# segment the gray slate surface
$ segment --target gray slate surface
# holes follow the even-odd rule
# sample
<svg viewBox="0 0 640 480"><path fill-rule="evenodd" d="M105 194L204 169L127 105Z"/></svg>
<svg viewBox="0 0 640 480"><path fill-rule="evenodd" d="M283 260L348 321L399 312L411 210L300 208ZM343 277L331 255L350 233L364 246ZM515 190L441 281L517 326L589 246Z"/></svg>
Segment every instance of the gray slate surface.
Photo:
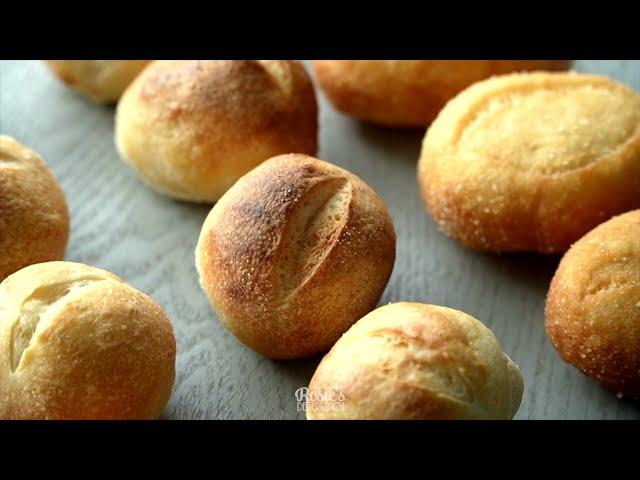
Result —
<svg viewBox="0 0 640 480"><path fill-rule="evenodd" d="M113 108L93 105L60 85L39 61L1 61L0 66L0 131L16 138L40 153L53 169L66 192L72 215L72 233L66 259L91 264L114 272L160 302L174 323L178 344L177 375L173 396L162 417L185 419L295 419L304 417L296 411L295 390L308 382L319 359L295 362L281 362L263 358L243 346L220 324L199 287L193 254L202 222L210 207L177 202L154 193L140 182L133 171L120 161L113 143ZM401 300L417 301L455 307L479 318L494 331L506 351L521 367L526 384L523 402L516 419L640 419L640 404L616 397L562 362L544 335L543 312L546 290L559 258L534 255L487 255L471 252L441 234L426 213L419 195L415 172L423 132L396 131L364 125L336 112L319 92L321 124L319 157L354 171L379 193L392 214L398 237L396 266L380 304ZM640 61L577 61L573 67L579 71L606 74L640 91Z"/></svg>

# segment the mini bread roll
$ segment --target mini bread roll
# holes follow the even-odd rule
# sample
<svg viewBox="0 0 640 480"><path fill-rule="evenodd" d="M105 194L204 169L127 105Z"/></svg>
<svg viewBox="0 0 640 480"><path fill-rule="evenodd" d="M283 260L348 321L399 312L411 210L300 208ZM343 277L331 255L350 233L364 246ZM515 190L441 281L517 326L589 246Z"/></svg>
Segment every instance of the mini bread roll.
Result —
<svg viewBox="0 0 640 480"><path fill-rule="evenodd" d="M313 86L302 64L296 61L218 61L155 61L142 73L125 93L118 106L116 117L116 143L122 158L135 169L143 180L158 192L180 199L199 202L214 202L245 173L270 157L291 152L315 154L317 146L317 108Z"/></svg>
<svg viewBox="0 0 640 480"><path fill-rule="evenodd" d="M518 368L502 350L493 333L478 320L462 312L448 308L418 303L400 302L378 308L355 323L338 341L320 363L310 382L306 398L307 419L512 419L519 407L523 392L523 379Z"/></svg>
<svg viewBox="0 0 640 480"><path fill-rule="evenodd" d="M174 381L176 348L171 323L161 308L148 296L136 290L111 273L85 265L68 262L50 262L30 266L8 277L0 285L0 419L153 419L159 416L169 399Z"/></svg>
<svg viewBox="0 0 640 480"><path fill-rule="evenodd" d="M49 68L64 84L93 101L100 103L111 103L116 102L129 84L143 69L149 62L149 60L50 60L45 62Z"/></svg>
<svg viewBox="0 0 640 480"><path fill-rule="evenodd" d="M450 101L430 127L424 139L418 169L418 177L424 200L431 215L445 233L473 249L489 251L535 251L545 253L562 252L592 228L614 215L640 207L640 95L621 84L604 77L571 73L531 73L496 77L474 85Z"/></svg>
<svg viewBox="0 0 640 480"><path fill-rule="evenodd" d="M222 322L244 343L258 353L280 359L307 357L325 351L360 317L375 307L391 273L395 259L395 232L386 208L372 189L350 172L315 158L298 154L274 157L241 178L212 209L203 226L196 251L196 262L202 286Z"/></svg>
<svg viewBox="0 0 640 480"><path fill-rule="evenodd" d="M624 395L636 397L640 396L640 210L635 210L613 218L597 227L574 244L565 254L553 279L548 293L546 307L546 330L550 340L563 359L607 388Z"/></svg>
<svg viewBox="0 0 640 480"><path fill-rule="evenodd" d="M434 119L449 99L471 84L494 75L510 73L523 70L565 70L569 68L571 61L544 60L338 60L313 61L314 71L321 87L334 106L345 113L368 122L395 127L424 127Z"/></svg>
<svg viewBox="0 0 640 480"><path fill-rule="evenodd" d="M12 273L30 264L60 259L64 257L68 240L70 224L69 213L64 193L53 174L38 154L9 136L0 135L0 281Z"/></svg>

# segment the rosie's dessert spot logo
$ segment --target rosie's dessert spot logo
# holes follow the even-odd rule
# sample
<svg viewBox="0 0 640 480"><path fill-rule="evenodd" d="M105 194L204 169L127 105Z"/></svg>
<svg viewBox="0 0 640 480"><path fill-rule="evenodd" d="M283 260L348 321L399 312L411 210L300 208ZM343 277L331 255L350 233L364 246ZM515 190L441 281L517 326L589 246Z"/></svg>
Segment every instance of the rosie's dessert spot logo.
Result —
<svg viewBox="0 0 640 480"><path fill-rule="evenodd" d="M305 412L310 411L340 411L344 409L345 396L344 393L338 390L315 390L311 391L306 387L301 387L295 391L295 395L297 402L297 412L301 411Z"/></svg>

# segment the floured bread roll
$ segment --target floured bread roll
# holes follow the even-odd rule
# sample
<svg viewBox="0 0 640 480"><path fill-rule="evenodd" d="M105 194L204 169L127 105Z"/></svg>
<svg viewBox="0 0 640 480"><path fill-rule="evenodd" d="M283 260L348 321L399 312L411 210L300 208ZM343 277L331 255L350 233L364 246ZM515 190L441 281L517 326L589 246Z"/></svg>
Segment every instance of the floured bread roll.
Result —
<svg viewBox="0 0 640 480"><path fill-rule="evenodd" d="M532 251L546 253L562 252L591 229L612 216L640 206L640 96L628 87L604 77L571 73L530 73L496 77L473 85L449 102L430 127L424 139L417 172L423 197L430 214L444 232L470 248L488 251Z"/></svg>
<svg viewBox="0 0 640 480"><path fill-rule="evenodd" d="M351 172L306 155L290 154L270 159L240 179L212 209L203 226L196 252L196 262L202 286L222 322L244 343L257 352L274 358L287 359L305 357L326 351L355 321L375 307L386 285L395 261L395 232L386 208L373 190Z"/></svg>
<svg viewBox="0 0 640 480"><path fill-rule="evenodd" d="M69 235L70 223L69 212L64 193L53 174L38 154L9 136L0 135L0 280L28 265L53 260L59 260L64 257Z"/></svg>
<svg viewBox="0 0 640 480"><path fill-rule="evenodd" d="M355 323L337 342L320 363L310 383L306 397L307 419L511 419L519 408L523 392L523 380L518 368L502 350L493 333L478 320L462 312L448 308L416 303L400 302L378 308Z"/></svg>
<svg viewBox="0 0 640 480"><path fill-rule="evenodd" d="M179 199L200 202L215 202L243 175L268 158L281 154L294 153L315 154L317 146L317 107L312 83L301 63L296 61L268 60L242 61L203 60L199 61L154 61L128 88L117 107L115 140L122 158L135 169L143 181L159 192Z"/></svg>
<svg viewBox="0 0 640 480"><path fill-rule="evenodd" d="M66 262L48 262L27 267L5 279L0 286L0 419L153 419L159 416L169 399L174 381L176 349L172 326L162 308L146 295L136 290L111 273L81 264Z"/></svg>
<svg viewBox="0 0 640 480"><path fill-rule="evenodd" d="M635 210L615 217L597 227L574 244L565 254L552 281L547 297L546 310L546 328L549 338L564 360L609 389L624 395L636 397L640 396L640 210Z"/></svg>
<svg viewBox="0 0 640 480"><path fill-rule="evenodd" d="M319 60L313 62L315 73L321 87L329 99L337 109L362 120L383 125L398 127L425 127L434 119L447 102L463 89L474 83L492 76L526 70L567 70L571 61L559 60Z"/></svg>
<svg viewBox="0 0 640 480"><path fill-rule="evenodd" d="M129 84L144 68L150 62L147 60L50 60L45 62L51 70L64 84L93 101L107 103L116 102Z"/></svg>

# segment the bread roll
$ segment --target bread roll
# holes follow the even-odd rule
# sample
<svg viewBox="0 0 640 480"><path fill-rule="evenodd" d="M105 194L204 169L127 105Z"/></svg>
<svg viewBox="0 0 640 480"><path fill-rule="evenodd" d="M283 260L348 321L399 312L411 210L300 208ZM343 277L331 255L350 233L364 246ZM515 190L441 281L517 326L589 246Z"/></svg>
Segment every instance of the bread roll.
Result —
<svg viewBox="0 0 640 480"><path fill-rule="evenodd" d="M640 95L628 88L605 77L570 73L531 73L496 77L474 85L449 102L428 130L423 143L418 172L423 197L430 214L444 232L470 248L488 251L534 251L546 253L562 252L592 228L614 215L640 206Z"/></svg>
<svg viewBox="0 0 640 480"><path fill-rule="evenodd" d="M280 154L295 153L315 154L317 146L317 108L313 87L304 67L297 61L264 61L155 61L143 72L125 93L118 106L116 117L116 143L121 155L138 173L142 179L158 192L180 199L201 202L215 202L240 177L266 159Z"/></svg>
<svg viewBox="0 0 640 480"><path fill-rule="evenodd" d="M378 124L397 127L424 127L434 119L449 99L471 84L497 74L504 74L524 70L565 70L569 68L571 61L544 60L338 60L313 61L315 73L321 87L329 99L337 109L362 120Z"/></svg>
<svg viewBox="0 0 640 480"><path fill-rule="evenodd" d="M574 244L564 256L552 281L548 294L546 306L546 328L549 338L564 360L609 389L624 395L636 397L640 396L640 210L635 210L613 218L597 227Z"/></svg>
<svg viewBox="0 0 640 480"><path fill-rule="evenodd" d="M0 135L0 281L12 273L30 264L60 259L64 257L69 234L69 213L64 193L50 170L37 153L8 136Z"/></svg>
<svg viewBox="0 0 640 480"><path fill-rule="evenodd" d="M448 308L418 303L400 302L381 307L362 318L345 333L322 360L311 380L306 397L307 419L511 419L518 410L523 392L523 380L518 368L501 349L493 333L478 320L462 312Z"/></svg>
<svg viewBox="0 0 640 480"><path fill-rule="evenodd" d="M375 307L391 273L395 259L395 232L386 208L373 190L352 173L323 161L305 155L291 154L270 159L240 179L212 209L203 226L196 251L196 261L201 283L220 319L240 340L258 353L280 359L302 358L326 351L352 323Z"/></svg>
<svg viewBox="0 0 640 480"><path fill-rule="evenodd" d="M129 84L143 69L150 62L146 60L50 60L45 63L57 77L69 87L93 101L100 103L111 103L116 102Z"/></svg>
<svg viewBox="0 0 640 480"><path fill-rule="evenodd" d="M0 413L0 419L153 419L159 416L169 399L174 381L176 348L171 323L161 308L148 296L136 290L111 273L81 264L66 262L49 262L30 266L10 276L0 284Z"/></svg>

